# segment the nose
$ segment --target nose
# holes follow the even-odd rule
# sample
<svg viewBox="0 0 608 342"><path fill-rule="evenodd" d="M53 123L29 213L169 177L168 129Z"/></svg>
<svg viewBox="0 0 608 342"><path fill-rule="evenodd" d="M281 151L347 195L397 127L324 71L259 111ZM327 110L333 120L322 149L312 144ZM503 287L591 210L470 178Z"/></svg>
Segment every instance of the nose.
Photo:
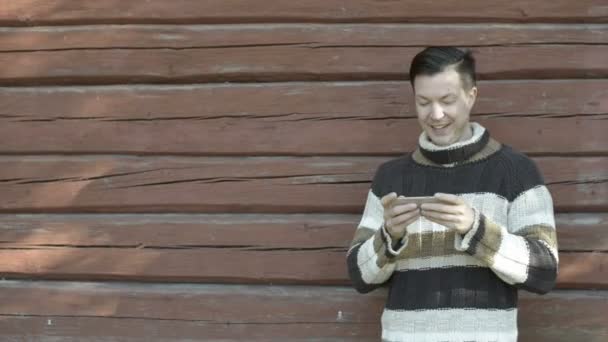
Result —
<svg viewBox="0 0 608 342"><path fill-rule="evenodd" d="M444 114L442 107L437 103L433 103L432 107L431 108L431 118L434 120L440 120L443 118Z"/></svg>

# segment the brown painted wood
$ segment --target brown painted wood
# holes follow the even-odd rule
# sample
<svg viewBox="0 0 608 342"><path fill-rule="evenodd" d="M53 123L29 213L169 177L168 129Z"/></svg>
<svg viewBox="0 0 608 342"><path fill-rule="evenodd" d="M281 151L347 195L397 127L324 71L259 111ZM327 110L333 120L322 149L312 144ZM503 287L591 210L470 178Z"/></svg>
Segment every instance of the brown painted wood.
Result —
<svg viewBox="0 0 608 342"><path fill-rule="evenodd" d="M480 46L529 46L535 44L608 44L608 24L502 24L498 25L476 24L454 24L445 22L440 24L371 24L367 23L355 24L255 24L215 25L93 25L66 27L34 27L4 28L0 33L0 51L6 52L80 49L142 48L155 49L163 48L176 49L286 45L313 48L344 47L418 47L431 45Z"/></svg>
<svg viewBox="0 0 608 342"><path fill-rule="evenodd" d="M414 118L390 117L381 120L367 119L309 117L298 120L298 115L287 112L271 118L258 117L246 118L219 117L214 119L201 119L196 116L174 120L151 118L117 121L83 117L73 120L62 118L45 121L10 121L0 127L0 148L4 153L13 154L21 153L30 154L64 153L73 154L91 153L96 154L169 154L246 156L277 155L341 155L400 154L415 147L420 131L418 123ZM566 118L539 118L517 117L477 118L472 119L488 128L496 139L527 153L542 154L608 154L608 140L604 136L608 129L608 120L602 119L570 117Z"/></svg>
<svg viewBox="0 0 608 342"><path fill-rule="evenodd" d="M185 83L253 81L354 80L376 80L389 79L400 80L406 78L410 61L421 48L399 47L334 47L318 48L286 45L282 46L259 46L228 48L199 48L178 50L154 49L69 50L29 52L10 52L0 54L0 63L12 67L0 69L0 85L78 84L169 83ZM554 45L533 45L510 47L481 47L473 49L477 56L477 69L480 79L549 79L572 78L608 78L608 45Z"/></svg>
<svg viewBox="0 0 608 342"><path fill-rule="evenodd" d="M88 247L143 248L234 247L268 249L278 248L291 249L309 249L348 248L361 214L301 214L279 215L249 214L181 214L165 215L161 214L61 215L5 215L0 215L0 248L8 246L25 248L62 247L68 248ZM556 214L559 249L563 252L608 252L608 238L603 238L608 231L608 214L602 213L572 214Z"/></svg>
<svg viewBox="0 0 608 342"><path fill-rule="evenodd" d="M290 342L320 341L343 342L377 342L379 337L379 323L349 323L345 324L335 323L250 323L210 323L194 320L159 320L123 317L119 318L89 317L74 317L50 316L40 317L32 316L8 317L0 315L0 336L4 342L22 342L25 335L32 341L83 342L105 342L110 341L133 342L153 342L216 341L235 342L239 341Z"/></svg>
<svg viewBox="0 0 608 342"><path fill-rule="evenodd" d="M559 287L564 288L608 288L608 277L605 271L608 260L608 254L604 252L595 252L591 253L560 253L560 265L558 279Z"/></svg>
<svg viewBox="0 0 608 342"><path fill-rule="evenodd" d="M560 250L575 251L589 251L608 252L608 237L606 233L608 232L608 215L604 214L562 214L556 216L556 225L558 228L558 238Z"/></svg>
<svg viewBox="0 0 608 342"><path fill-rule="evenodd" d="M567 167L560 163L568 160L564 158L550 157L552 158L539 158L537 159L540 170L554 198L555 205L558 210L573 211L575 207L580 209L580 211L587 211L592 210L601 211L601 207L594 204L597 200L596 196L599 198L608 198L608 163L608 159L599 158L579 159L570 159L571 165ZM584 193L586 198L580 197L571 203L564 199L575 195L575 193ZM584 180L571 182L570 178L581 176ZM586 171L583 171L584 168L590 168ZM558 167L562 171L557 171ZM597 181L588 181L594 179Z"/></svg>
<svg viewBox="0 0 608 342"><path fill-rule="evenodd" d="M520 291L520 301L518 319L520 341L585 341L602 342L608 335L608 308L606 302L605 291L555 291L541 297Z"/></svg>
<svg viewBox="0 0 608 342"><path fill-rule="evenodd" d="M226 22L284 22L301 21L348 22L358 21L379 22L434 22L438 21L491 22L543 22L547 21L568 22L605 22L608 16L603 0L583 0L575 2L564 0L551 1L547 0L531 2L523 0L502 0L494 1L490 9L484 1L477 0L464 3L452 1L422 3L412 0L381 2L366 0L350 1L346 3L337 0L309 1L304 5L286 0L278 0L269 5L252 6L247 0L224 1L220 0L205 1L187 0L174 1L170 5L161 0L131 1L107 0L103 5L91 0L2 0L0 4L0 25L48 25L94 23L154 23L199 22L211 23Z"/></svg>
<svg viewBox="0 0 608 342"><path fill-rule="evenodd" d="M3 226L0 232L0 274L4 277L67 279L111 279L157 281L203 281L298 283L318 283L348 284L344 263L344 256L360 215L170 215L1 215ZM606 235L606 214L562 214L557 216L561 260L559 286L563 288L607 287L608 280L602 270L606 262L607 240L600 237ZM597 253L572 253L571 250L595 250Z"/></svg>
<svg viewBox="0 0 608 342"><path fill-rule="evenodd" d="M334 82L239 84L227 84L152 86L137 85L129 86L49 87L6 87L0 93L0 103L3 125L13 121L74 120L81 118L91 118L100 121L133 121L149 119L174 120L193 118L207 120L223 118L265 119L272 122L273 117L302 120L321 119L325 120L411 118L416 117L410 82L392 81L372 82ZM541 117L560 116L579 116L583 119L590 115L599 116L608 112L608 80L561 80L478 81L479 95L473 111L474 115L488 117L508 117L512 120L517 120L519 116Z"/></svg>
<svg viewBox="0 0 608 342"><path fill-rule="evenodd" d="M21 282L7 281L1 283L0 300L0 326L5 334L15 338L22 337L25 330L37 338L64 337L72 338L85 337L93 342L104 336L117 336L129 341L141 341L146 337L154 336L164 340L224 338L238 340L246 335L254 340L275 341L283 340L296 341L318 338L330 341L371 341L378 340L380 315L386 293L381 289L365 295L358 294L349 288L329 287L211 285L184 285L77 283ZM520 341L550 340L555 341L602 341L607 332L608 297L604 291L555 291L542 297L521 292L519 319ZM6 315L19 314L19 319L11 317Z"/></svg>
<svg viewBox="0 0 608 342"><path fill-rule="evenodd" d="M414 148L420 129L416 122L409 83L404 82L354 82L350 83L277 83L261 85L235 85L99 87L4 88L0 95L0 150L6 153L168 153L248 155L275 154L305 155L314 154L396 154ZM569 80L557 81L482 82L474 119L488 126L496 138L528 153L608 153L608 141L605 137L608 121L602 120L608 112L608 82L604 80Z"/></svg>
<svg viewBox="0 0 608 342"><path fill-rule="evenodd" d="M148 246L131 248L97 247L76 248L72 247L25 247L6 244L0 250L0 274L3 278L14 279L103 280L162 282L216 282L239 283L288 284L334 284L345 285L350 283L346 269L346 247L335 247L304 249L298 248L260 248L245 246L194 246L173 248L153 247ZM608 275L603 270L608 262L608 253L561 252L560 257L560 271L558 277L558 288L608 288Z"/></svg>
<svg viewBox="0 0 608 342"><path fill-rule="evenodd" d="M371 157L246 158L128 157L99 156L95 157L41 156L4 156L0 162L0 211L7 213L14 212L100 212L119 213L146 212L245 213L249 212L288 213L309 212L360 213L373 175L378 165L390 158ZM608 208L607 157L564 158L545 157L535 159L551 190L557 211L602 211Z"/></svg>
<svg viewBox="0 0 608 342"><path fill-rule="evenodd" d="M214 323L375 323L382 309L381 304L386 297L386 293L379 290L366 296L358 295L354 289L347 287L237 285L219 284L164 284L73 282L57 282L1 281L0 286L0 315L24 315L63 316L72 314L93 317L124 317L173 320L193 320ZM357 298L369 300L356 301Z"/></svg>
<svg viewBox="0 0 608 342"><path fill-rule="evenodd" d="M203 247L238 246L263 249L282 248L304 249L345 248L349 245L361 215L311 214L273 215L255 214L184 214L160 215L156 214L68 215L44 215L0 215L0 246L8 245L25 247L56 246L77 246L131 248L159 247L174 248L194 246ZM589 219L595 218L594 213Z"/></svg>
<svg viewBox="0 0 608 342"><path fill-rule="evenodd" d="M14 249L7 245L7 249L0 249L0 275L7 279L105 280L169 282L207 282L285 284L348 284L345 260L345 248L329 248L325 250L299 250L280 248L267 251L244 247L194 247L171 250L160 248L127 249L107 248L64 248L58 247ZM583 277L577 281L589 284L588 277Z"/></svg>

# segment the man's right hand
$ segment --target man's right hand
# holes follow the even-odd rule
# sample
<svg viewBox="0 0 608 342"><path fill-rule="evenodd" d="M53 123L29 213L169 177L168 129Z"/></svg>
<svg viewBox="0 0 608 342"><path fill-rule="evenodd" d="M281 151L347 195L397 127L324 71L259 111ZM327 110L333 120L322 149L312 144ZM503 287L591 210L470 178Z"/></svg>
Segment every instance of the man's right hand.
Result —
<svg viewBox="0 0 608 342"><path fill-rule="evenodd" d="M384 208L384 224L387 231L394 241L401 239L407 232L406 227L412 223L420 217L420 211L416 204L412 203L403 205L394 205L394 200L398 198L397 193L393 192L382 197L381 202Z"/></svg>

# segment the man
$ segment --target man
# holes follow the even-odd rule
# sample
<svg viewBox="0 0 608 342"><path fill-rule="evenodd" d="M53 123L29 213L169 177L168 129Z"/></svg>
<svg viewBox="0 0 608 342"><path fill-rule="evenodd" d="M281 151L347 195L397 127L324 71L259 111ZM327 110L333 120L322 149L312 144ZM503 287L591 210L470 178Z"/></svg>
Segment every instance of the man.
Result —
<svg viewBox="0 0 608 342"><path fill-rule="evenodd" d="M451 47L430 47L417 54L411 63L410 76L419 124L423 130L416 151L382 164L375 174L362 217L347 255L348 272L356 289L363 294L388 283L389 292L382 318L382 341L497 341L517 341L517 290L523 289L537 293L546 293L554 286L557 272L558 259L552 199L535 164L526 156L493 139L485 128L468 120L477 96L474 59L471 52ZM398 196L434 196L436 203L394 205Z"/></svg>

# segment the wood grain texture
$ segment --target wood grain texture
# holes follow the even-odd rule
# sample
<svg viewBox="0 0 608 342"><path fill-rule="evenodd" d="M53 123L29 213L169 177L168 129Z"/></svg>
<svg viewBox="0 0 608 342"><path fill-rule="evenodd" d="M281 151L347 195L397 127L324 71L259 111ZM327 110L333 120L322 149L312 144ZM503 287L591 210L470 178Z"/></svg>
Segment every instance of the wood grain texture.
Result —
<svg viewBox="0 0 608 342"><path fill-rule="evenodd" d="M0 70L0 85L145 83L181 83L255 81L403 79L407 77L409 62L422 46L451 44L472 47L476 53L479 76L483 79L607 78L606 46L608 25L510 25L494 26L475 24L414 25L410 24L352 24L348 25L292 24L252 25L205 25L171 26L147 25L142 26L96 25L70 27L18 28L1 30L0 35L0 62L12 67Z"/></svg>
<svg viewBox="0 0 608 342"><path fill-rule="evenodd" d="M410 87L407 82L322 82L318 83L291 83L178 86L142 86L2 88L0 95L0 151L7 153L116 153L149 154L153 153L247 155L279 154L298 155L398 154L411 149L415 146L420 129L415 117ZM480 94L472 118L487 126L497 139L528 153L608 153L608 141L604 132L608 129L608 82L603 80L480 82L479 87Z"/></svg>
<svg viewBox="0 0 608 342"><path fill-rule="evenodd" d="M104 336L117 336L126 341L143 341L150 336L157 336L167 341L183 341L224 338L228 341L239 340L245 335L255 341L309 340L313 338L329 341L377 341L380 333L379 320L386 292L380 289L366 295L357 294L354 290L338 287L264 286L221 285L200 285L69 283L4 281L0 285L0 326L5 333L16 341L26 336L35 341L76 341L81 335L92 341L101 341ZM579 340L599 342L607 335L608 298L605 291L555 291L542 297L521 292L520 296L519 329L520 341L552 340L557 342Z"/></svg>
<svg viewBox="0 0 608 342"><path fill-rule="evenodd" d="M444 22L440 24L413 24L405 23L383 24L379 23L341 24L295 23L291 24L165 25L100 25L3 28L0 32L0 52L24 52L85 49L166 49L231 48L251 46L269 46L292 45L305 48L352 47L417 47L433 45L448 45L478 47L507 46L559 45L568 44L575 45L608 44L608 24L457 24Z"/></svg>
<svg viewBox="0 0 608 342"><path fill-rule="evenodd" d="M114 154L147 155L249 156L368 155L397 155L414 149L420 134L418 122L414 118L389 117L382 119L314 117L298 118L298 114L289 112L270 118L255 116L248 118L219 117L208 119L196 117L172 119L146 118L130 120L108 120L84 117L72 119L61 117L49 120L8 122L0 127L0 150L7 154ZM472 119L487 128L496 139L526 153L540 155L562 154L575 155L608 155L608 141L605 134L608 129L608 121L604 118L554 117L536 118L522 116Z"/></svg>
<svg viewBox="0 0 608 342"><path fill-rule="evenodd" d="M205 283L214 282L252 284L305 284L346 285L350 283L346 267L346 247L313 248L309 249L279 248L267 249L236 246L217 247L213 246L166 248L145 247L139 248L88 247L82 248L48 247L29 247L13 246L9 244L0 249L0 274L3 278L18 279L91 280L108 280L158 282L188 282ZM556 287L564 289L608 289L608 275L603 271L608 263L608 254L592 252L562 252L560 256L560 269Z"/></svg>
<svg viewBox="0 0 608 342"><path fill-rule="evenodd" d="M106 342L110 341L133 342L147 342L152 341L175 342L218 341L227 342L247 341L266 342L302 342L317 341L340 342L377 342L379 338L379 323L357 323L335 324L311 322L281 323L238 323L231 322L215 323L193 320L161 320L124 317L116 318L72 316L67 317L59 316L0 316L0 326L3 342L22 342L25 336L29 342Z"/></svg>
<svg viewBox="0 0 608 342"><path fill-rule="evenodd" d="M250 46L230 48L196 48L179 50L161 49L144 50L134 49L69 50L26 52L7 52L0 54L0 63L12 67L0 69L0 85L115 84L144 83L266 82L275 81L362 80L402 80L407 78L409 62L422 48L400 47L313 47L284 45L280 46ZM574 78L608 78L608 45L533 45L509 47L485 47L473 48L477 59L477 74L480 79L551 79Z"/></svg>
<svg viewBox="0 0 608 342"><path fill-rule="evenodd" d="M254 6L247 0L224 1L220 0L205 1L187 0L173 1L169 4L161 0L142 0L125 2L117 0L109 0L102 3L91 0L1 0L0 5L0 25L51 25L93 23L171 23L266 22L359 22L441 22L446 21L481 22L604 22L608 17L608 11L603 0L583 0L575 2L564 0L551 1L547 0L531 2L523 0L496 0L489 8L486 2L478 0L464 2L446 1L440 3L405 0L380 2L369 0L358 0L346 2L335 0L320 0L308 1L304 4L286 0L279 0L269 4Z"/></svg>
<svg viewBox="0 0 608 342"><path fill-rule="evenodd" d="M443 2L352 0L277 1L254 5L244 0L176 1L0 0L0 83L0 341L244 341L377 341L385 290L360 295L350 288L344 257L360 215L371 176L380 162L414 148L419 131L407 78L409 61L423 46L448 44L474 48L478 62L480 96L473 115L499 140L534 156L555 199L560 253L559 289L541 297L520 292L520 341L605 341L608 337L608 233L608 58L608 7L603 0L516 0Z"/></svg>
<svg viewBox="0 0 608 342"><path fill-rule="evenodd" d="M281 157L231 158L209 157L198 158L181 157L61 156L5 156L0 159L0 211L5 213L18 212L24 213L47 212L166 213L179 212L208 213L299 213L303 212L360 213L375 169L390 157ZM535 159L554 198L557 211L601 211L608 209L608 157L583 157L579 158L544 157Z"/></svg>
<svg viewBox="0 0 608 342"><path fill-rule="evenodd" d="M355 229L361 218L361 214L75 214L16 214L1 214L0 247L11 246L25 248L60 247L71 248L85 247L132 248L147 248L232 247L259 249L309 249L348 248ZM555 215L560 252L608 252L608 237L604 237L608 231L608 214L604 213L559 214Z"/></svg>
<svg viewBox="0 0 608 342"><path fill-rule="evenodd" d="M556 224L558 231L559 250L576 251L599 251L608 252L608 215L602 214L564 214L556 216Z"/></svg>
<svg viewBox="0 0 608 342"><path fill-rule="evenodd" d="M81 280L132 280L141 281L254 283L317 284L349 284L345 263L345 254L359 219L358 215L141 215L1 215L3 226L0 232L0 275L10 278ZM608 288L608 279L602 270L608 261L607 257L608 241L599 237L606 235L605 214L563 214L557 216L558 222L571 224L563 229L558 225L558 240L565 234L576 237L576 243L560 241L560 271L558 286L562 288ZM599 242L582 245L594 239Z"/></svg>
<svg viewBox="0 0 608 342"><path fill-rule="evenodd" d="M369 119L379 120L394 117L412 118L416 117L412 91L409 82L393 81L378 81L374 82L305 82L250 84L242 83L156 86L150 85L66 87L3 87L0 96L3 125L12 121L75 120L81 118L90 118L98 120L133 121L148 119L177 120L191 117L203 120L225 117L242 118L253 120L291 114L293 119L323 119L327 120L352 119ZM508 116L515 120L518 116L541 117L559 117L580 116L580 119L608 114L608 80L550 80L484 81L478 82L479 94L473 111L474 115L486 117Z"/></svg>

